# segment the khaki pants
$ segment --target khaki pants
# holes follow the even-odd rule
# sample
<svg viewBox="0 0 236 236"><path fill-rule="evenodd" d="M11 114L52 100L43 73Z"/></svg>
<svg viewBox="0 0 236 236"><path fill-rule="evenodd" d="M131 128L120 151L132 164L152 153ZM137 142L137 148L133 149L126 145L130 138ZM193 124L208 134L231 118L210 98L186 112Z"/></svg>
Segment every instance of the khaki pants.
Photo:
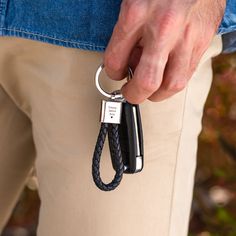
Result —
<svg viewBox="0 0 236 236"><path fill-rule="evenodd" d="M182 91L162 102L152 102L148 100L140 105L143 123L145 164L142 172L132 175L124 175L123 180L120 185L115 191L107 192L100 191L93 182L91 172L92 155L100 126L99 119L100 101L103 97L96 88L94 82L94 75L99 65L102 61L102 53L77 49L67 48L19 38L5 37L0 38L0 128L1 132L0 141L0 230L1 232L23 188L30 170L35 164L39 185L39 193L41 200L39 223L37 232L38 236L158 236L187 236L196 162L197 139L201 129L201 122L204 104L210 88L212 79L211 58L221 52L222 48L221 36L216 36L210 47L204 55L199 66L187 87ZM114 175L106 142L103 153L101 167L102 179L109 181ZM108 79L105 75L101 82L108 91L119 89L122 83Z"/></svg>

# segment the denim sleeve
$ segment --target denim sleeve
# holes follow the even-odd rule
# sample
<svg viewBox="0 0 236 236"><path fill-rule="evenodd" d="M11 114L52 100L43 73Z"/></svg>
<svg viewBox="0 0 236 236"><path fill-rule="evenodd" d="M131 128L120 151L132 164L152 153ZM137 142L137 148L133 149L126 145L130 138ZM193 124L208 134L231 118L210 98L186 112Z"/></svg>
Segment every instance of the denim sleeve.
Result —
<svg viewBox="0 0 236 236"><path fill-rule="evenodd" d="M218 34L223 34L231 32L236 30L236 0L227 0L226 5L225 13L220 26L218 30Z"/></svg>

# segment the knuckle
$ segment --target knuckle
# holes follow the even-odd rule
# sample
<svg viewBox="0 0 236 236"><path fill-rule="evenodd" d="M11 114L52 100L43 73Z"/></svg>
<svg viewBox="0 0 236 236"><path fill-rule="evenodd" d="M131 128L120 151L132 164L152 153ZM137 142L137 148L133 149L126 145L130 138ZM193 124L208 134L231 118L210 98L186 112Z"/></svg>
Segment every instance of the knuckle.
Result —
<svg viewBox="0 0 236 236"><path fill-rule="evenodd" d="M146 93L150 94L154 92L159 88L159 84L154 80L150 78L146 77L145 80L140 81L138 87L139 85L140 90L144 91Z"/></svg>
<svg viewBox="0 0 236 236"><path fill-rule="evenodd" d="M184 89L185 88L187 83L186 84L186 80L180 79L182 80L179 80L173 83L173 82L168 84L166 87L166 90L170 92L174 92L172 93L178 92Z"/></svg>
<svg viewBox="0 0 236 236"><path fill-rule="evenodd" d="M165 25L170 26L168 25L173 25L176 21L176 12L170 9L169 9L164 16L162 20L162 24Z"/></svg>
<svg viewBox="0 0 236 236"><path fill-rule="evenodd" d="M177 13L172 10L168 10L165 14L161 19L158 16L155 20L155 24L158 25L159 25L159 31L160 35L165 35L170 33L177 21Z"/></svg>
<svg viewBox="0 0 236 236"><path fill-rule="evenodd" d="M149 94L154 92L160 87L161 81L157 72L158 72L158 68L151 63L145 66L145 70L142 75L137 81L139 87L144 93L148 93Z"/></svg>
<svg viewBox="0 0 236 236"><path fill-rule="evenodd" d="M143 3L141 2L143 1L135 0L137 1L131 0L126 0L122 2L121 9L122 9L121 14L120 20L123 30L128 33L132 28L135 25L141 21L145 17L146 13L146 11Z"/></svg>

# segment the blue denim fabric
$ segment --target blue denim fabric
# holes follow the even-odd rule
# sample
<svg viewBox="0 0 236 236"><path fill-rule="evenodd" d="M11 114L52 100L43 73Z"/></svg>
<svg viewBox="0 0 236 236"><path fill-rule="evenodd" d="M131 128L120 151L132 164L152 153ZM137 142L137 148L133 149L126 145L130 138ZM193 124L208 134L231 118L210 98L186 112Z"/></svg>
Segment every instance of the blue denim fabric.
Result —
<svg viewBox="0 0 236 236"><path fill-rule="evenodd" d="M113 29L118 17L122 0L42 0L38 1L34 0L0 0L0 36L11 36L22 37L68 47L73 47L87 50L104 51L110 39ZM218 32L220 34L227 33L236 29L236 7L235 0L228 0L227 7L224 18Z"/></svg>
<svg viewBox="0 0 236 236"><path fill-rule="evenodd" d="M236 31L236 0L227 0L227 3L225 13L223 19L219 28L218 31L219 34L223 34L231 32Z"/></svg>

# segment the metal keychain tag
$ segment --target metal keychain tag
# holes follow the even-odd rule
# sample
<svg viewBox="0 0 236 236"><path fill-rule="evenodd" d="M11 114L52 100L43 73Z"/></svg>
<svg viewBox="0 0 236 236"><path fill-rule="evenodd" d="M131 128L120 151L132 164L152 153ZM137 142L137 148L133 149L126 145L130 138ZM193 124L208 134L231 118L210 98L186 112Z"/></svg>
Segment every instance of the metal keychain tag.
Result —
<svg viewBox="0 0 236 236"><path fill-rule="evenodd" d="M107 123L120 124L121 120L122 108L122 102L116 101L102 100L101 107L101 109L100 122Z"/></svg>

